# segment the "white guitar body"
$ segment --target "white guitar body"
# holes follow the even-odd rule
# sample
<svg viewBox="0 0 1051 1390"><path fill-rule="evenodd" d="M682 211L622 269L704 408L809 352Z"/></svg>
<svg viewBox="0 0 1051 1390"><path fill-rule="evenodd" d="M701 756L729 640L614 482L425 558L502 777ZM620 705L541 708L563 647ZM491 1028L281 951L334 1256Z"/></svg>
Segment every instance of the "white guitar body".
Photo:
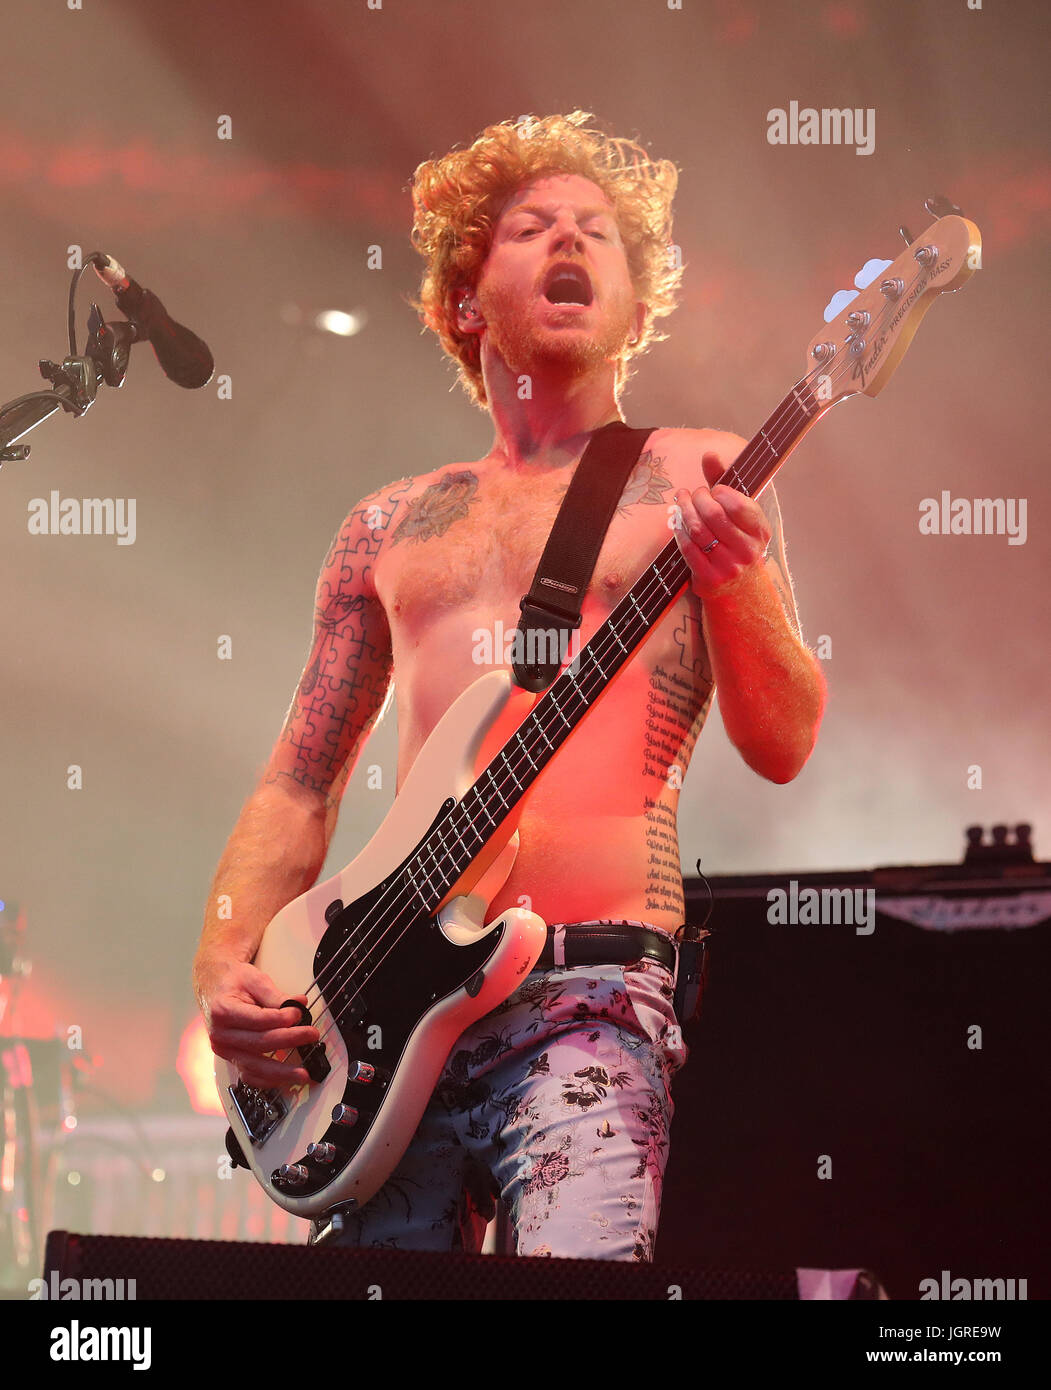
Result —
<svg viewBox="0 0 1051 1390"><path fill-rule="evenodd" d="M325 913L335 901L352 906L389 878L423 840L446 800L459 801L488 761L482 750L504 716L521 717L514 707L536 699L513 686L507 670L482 675L454 702L422 748L387 817L362 851L346 868L289 903L269 924L254 962L289 996L306 994L312 1019L320 1030L330 1070L323 1080L282 1092L250 1093L279 1098L286 1110L262 1142L253 1142L245 1118L245 1095L234 1096L240 1078L235 1067L218 1058L215 1073L219 1093L245 1163L276 1202L299 1217L314 1217L336 1206L364 1205L386 1180L408 1146L455 1041L466 1027L506 1000L535 964L546 938L546 923L532 911L512 909L486 924L487 908L508 877L518 850L518 835L510 817L457 883L434 916L445 956L477 956L480 944L486 958L481 971L468 958L458 973L471 978L472 991L458 987L425 1009L411 1030L386 1017L382 1001L360 1030L353 1058L332 1016L344 1009L316 987L316 952L330 925ZM349 1101L360 1114L355 1129L369 1118L359 1098L373 1105L376 1084L347 1088L351 1063L386 1061L389 1073L380 1107L348 1163L327 1182L326 1164L305 1161L308 1146L344 1138L331 1113ZM386 956L407 949L408 929ZM299 1184L272 1180L287 1167ZM384 1039L388 1024L395 1037Z"/></svg>

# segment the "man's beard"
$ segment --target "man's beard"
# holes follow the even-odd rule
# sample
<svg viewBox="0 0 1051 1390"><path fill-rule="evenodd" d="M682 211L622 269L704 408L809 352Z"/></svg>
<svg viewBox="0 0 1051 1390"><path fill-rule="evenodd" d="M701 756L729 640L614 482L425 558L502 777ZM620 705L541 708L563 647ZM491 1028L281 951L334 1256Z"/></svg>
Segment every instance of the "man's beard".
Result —
<svg viewBox="0 0 1051 1390"><path fill-rule="evenodd" d="M623 351L633 327L633 301L613 306L613 312L603 314L594 329L566 328L544 324L535 317L527 318L516 295L478 287L477 296L490 344L514 374L525 375L535 372L562 372L572 379L619 357ZM542 298L532 303L541 314L548 302Z"/></svg>

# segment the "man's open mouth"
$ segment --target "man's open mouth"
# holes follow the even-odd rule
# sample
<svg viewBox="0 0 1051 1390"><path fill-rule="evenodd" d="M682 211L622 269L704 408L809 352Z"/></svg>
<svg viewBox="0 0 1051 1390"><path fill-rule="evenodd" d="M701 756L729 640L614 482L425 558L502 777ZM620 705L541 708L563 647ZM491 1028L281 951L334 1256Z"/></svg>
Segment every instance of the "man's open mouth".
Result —
<svg viewBox="0 0 1051 1390"><path fill-rule="evenodd" d="M590 279L582 267L569 263L563 263L552 268L546 278L543 292L546 299L553 304L573 304L586 306L592 304L593 294Z"/></svg>

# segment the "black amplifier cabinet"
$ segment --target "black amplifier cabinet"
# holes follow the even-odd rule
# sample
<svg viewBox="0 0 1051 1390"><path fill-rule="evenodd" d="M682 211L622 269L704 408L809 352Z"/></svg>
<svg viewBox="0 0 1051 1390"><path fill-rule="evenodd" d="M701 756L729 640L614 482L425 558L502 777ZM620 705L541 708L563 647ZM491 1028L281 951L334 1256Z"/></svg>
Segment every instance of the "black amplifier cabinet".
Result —
<svg viewBox="0 0 1051 1390"><path fill-rule="evenodd" d="M686 1030L691 1056L673 1084L676 1108L656 1258L722 1266L858 1265L877 1270L891 1298L915 1299L964 1279L1031 1299L1051 1296L1046 1190L1049 982L1051 978L1051 865L1035 863L1025 846L981 847L973 836L967 864L950 866L904 866L866 871L711 878L711 895L701 880L687 880L688 920L712 928L707 982L700 1019Z"/></svg>

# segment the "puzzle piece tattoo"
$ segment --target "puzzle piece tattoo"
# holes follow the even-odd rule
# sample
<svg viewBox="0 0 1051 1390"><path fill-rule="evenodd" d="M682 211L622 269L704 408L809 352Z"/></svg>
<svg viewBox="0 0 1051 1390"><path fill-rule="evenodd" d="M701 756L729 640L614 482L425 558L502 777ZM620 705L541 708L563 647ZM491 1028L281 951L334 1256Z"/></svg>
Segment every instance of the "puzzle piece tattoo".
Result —
<svg viewBox="0 0 1051 1390"><path fill-rule="evenodd" d="M285 777L304 787L325 794L329 806L337 804L353 763L383 706L390 687L393 661L387 617L372 585L372 573L393 518L413 483L405 478L388 488L368 496L348 515L330 547L317 584L313 637L308 659L264 780L274 783Z"/></svg>
<svg viewBox="0 0 1051 1390"><path fill-rule="evenodd" d="M703 682L710 683L712 679L710 662L700 617L685 613L680 624L673 632L673 637L680 649L680 666L691 672ZM689 658L688 650L691 650L697 654Z"/></svg>

